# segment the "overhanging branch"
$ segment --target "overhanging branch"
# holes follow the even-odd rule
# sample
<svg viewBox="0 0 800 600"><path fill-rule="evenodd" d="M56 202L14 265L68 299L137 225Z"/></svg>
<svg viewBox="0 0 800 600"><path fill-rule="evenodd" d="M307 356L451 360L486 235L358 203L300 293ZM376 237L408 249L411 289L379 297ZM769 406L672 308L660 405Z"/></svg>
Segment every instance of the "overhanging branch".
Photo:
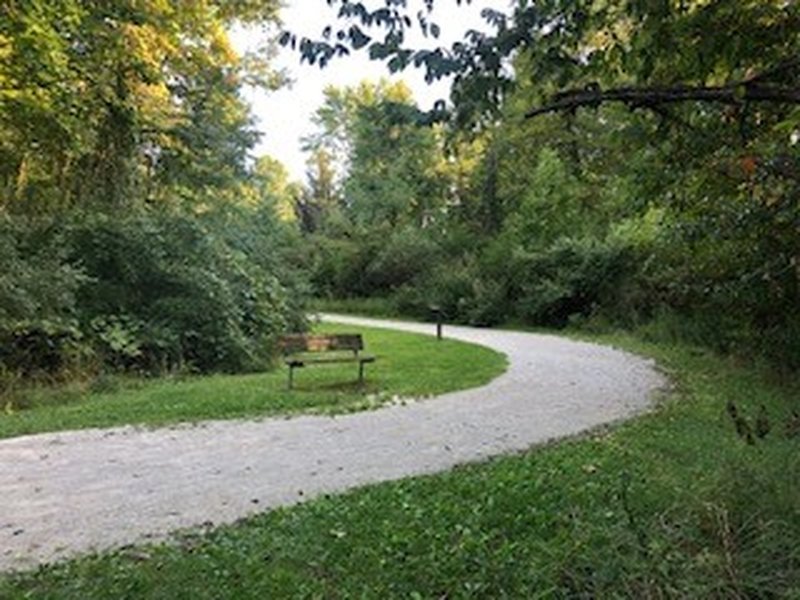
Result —
<svg viewBox="0 0 800 600"><path fill-rule="evenodd" d="M641 88L625 87L604 90L598 87L592 87L562 92L556 95L551 103L526 113L525 118L531 118L552 112L571 111L581 107L598 107L601 103L614 102L622 102L633 108L658 106L666 104L694 101L739 105L750 102L771 102L785 104L800 104L800 88L783 87L750 80L725 86L711 87L676 86L668 87L645 87Z"/></svg>

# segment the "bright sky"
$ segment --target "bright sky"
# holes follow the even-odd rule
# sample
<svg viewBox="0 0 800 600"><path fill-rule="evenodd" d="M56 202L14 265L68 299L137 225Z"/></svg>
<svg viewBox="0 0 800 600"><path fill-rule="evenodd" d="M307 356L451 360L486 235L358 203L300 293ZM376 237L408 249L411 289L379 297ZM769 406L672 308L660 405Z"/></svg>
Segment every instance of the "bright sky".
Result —
<svg viewBox="0 0 800 600"><path fill-rule="evenodd" d="M376 80L385 77L404 80L412 90L420 108L429 109L437 99L449 99L449 81L443 80L430 85L426 84L421 70L411 69L392 77L383 63L369 61L363 52L332 61L325 69L299 62L299 54L287 48L281 48L273 63L276 67L285 69L293 81L291 86L272 93L250 90L245 95L253 107L263 139L256 149L256 155L268 154L284 163L293 180L305 181L305 156L302 152L300 139L314 130L310 118L323 101L323 89L329 85L345 86L356 84L365 79ZM488 7L507 12L509 0L472 0L471 4L458 7L455 0L438 0L431 19L441 27L441 34L438 40L412 39L410 43L417 47L440 45L448 46L454 41L461 39L468 30L492 31L479 14L482 9ZM336 23L336 11L323 0L286 0L281 16L286 27L298 35L319 38L324 26ZM259 31L235 31L231 37L239 51L258 46L269 32ZM423 3L418 0L410 0L410 14L414 16Z"/></svg>

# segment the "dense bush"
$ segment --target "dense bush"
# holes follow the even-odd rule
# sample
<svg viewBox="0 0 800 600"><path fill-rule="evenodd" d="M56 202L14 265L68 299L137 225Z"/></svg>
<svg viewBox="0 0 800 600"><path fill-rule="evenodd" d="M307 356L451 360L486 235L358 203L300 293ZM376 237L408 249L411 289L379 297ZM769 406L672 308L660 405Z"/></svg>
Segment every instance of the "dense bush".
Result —
<svg viewBox="0 0 800 600"><path fill-rule="evenodd" d="M348 238L329 238L322 236L314 236L308 240L314 245L313 258L314 269L311 277L315 291L318 295L330 297L369 296L370 290L365 281L364 273L375 252L373 245L363 240L358 241Z"/></svg>
<svg viewBox="0 0 800 600"><path fill-rule="evenodd" d="M417 280L416 285L407 285L401 288L394 294L395 304L400 312L424 319L432 317L431 307L436 306L448 320L467 322L465 306L473 299L478 278L478 274L473 261L468 259L456 260L451 259L442 262L425 276Z"/></svg>
<svg viewBox="0 0 800 600"><path fill-rule="evenodd" d="M440 260L441 254L438 244L423 230L412 227L405 227L389 233L373 259L368 266L366 274L369 286L375 293L390 292L409 284L419 278L424 278Z"/></svg>
<svg viewBox="0 0 800 600"><path fill-rule="evenodd" d="M80 269L69 263L62 230L49 220L38 221L18 218L0 217L0 320L8 329L25 324L38 325L46 322L66 324L71 316L75 291L85 278Z"/></svg>
<svg viewBox="0 0 800 600"><path fill-rule="evenodd" d="M50 220L11 219L7 217L0 219L0 368L4 372L18 373L26 377L55 374L70 366L70 359L78 356L82 337L77 325L75 294L81 286L88 283L81 269L68 261L63 231Z"/></svg>
<svg viewBox="0 0 800 600"><path fill-rule="evenodd" d="M0 336L4 343L0 359L5 369L31 376L40 373L55 374L76 363L76 356L93 369L110 368L152 373L178 369L239 371L263 368L268 364L275 336L284 330L303 328L303 280L289 259L294 241L270 215L230 210L201 216L155 213L120 218L100 213L63 218L59 223L7 226L0 236L5 267L0 283Z"/></svg>
<svg viewBox="0 0 800 600"><path fill-rule="evenodd" d="M471 197L432 226L421 228L407 222L337 239L319 238L326 255L314 277L324 295L336 298L383 297L400 312L418 318L430 318L430 305L439 305L449 321L492 326L512 319L530 325L562 326L572 323L643 328L647 336L702 345L723 352L762 357L785 368L800 367L800 299L798 214L786 176L765 170L762 183L717 178L702 165L679 176L683 183L653 181L649 166L631 161L630 173L602 175L587 170L578 178L561 155L547 148L530 158L530 168L504 173L507 178L519 177L518 185L503 184L518 196L492 201L509 212L495 229L460 219L478 211L467 204L485 200ZM800 163L785 157L781 165L795 169Z"/></svg>
<svg viewBox="0 0 800 600"><path fill-rule="evenodd" d="M590 239L562 238L543 252L521 254L516 257L514 268L517 275L517 297L515 303L517 316L526 322L549 325L564 326L573 315L587 315L602 306L611 304L621 280L628 270L627 257L624 248Z"/></svg>
<svg viewBox="0 0 800 600"><path fill-rule="evenodd" d="M312 278L317 294L324 297L359 297L384 296L417 284L434 270L443 257L439 244L425 231L411 227L391 228L383 226L370 229L356 228L342 236L313 235L306 239L313 245L313 271Z"/></svg>

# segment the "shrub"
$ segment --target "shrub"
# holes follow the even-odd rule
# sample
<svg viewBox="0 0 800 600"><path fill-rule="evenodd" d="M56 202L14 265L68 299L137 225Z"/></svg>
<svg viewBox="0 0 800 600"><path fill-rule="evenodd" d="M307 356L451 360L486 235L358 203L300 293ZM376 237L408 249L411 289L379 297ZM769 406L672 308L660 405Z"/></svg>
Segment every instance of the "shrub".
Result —
<svg viewBox="0 0 800 600"><path fill-rule="evenodd" d="M518 296L516 302L518 316L531 323L560 326L566 325L570 317L577 314L587 315L603 304L609 304L621 279L630 269L628 253L624 247L591 239L560 238L544 251L532 253L519 252L514 258L513 270L517 273Z"/></svg>
<svg viewBox="0 0 800 600"><path fill-rule="evenodd" d="M72 359L81 354L83 341L80 331L76 327L76 292L87 280L82 270L67 261L67 245L61 232L52 220L12 219L7 217L0 219L0 366L11 379L17 377L13 373L27 377L40 376L53 376L72 365Z"/></svg>
<svg viewBox="0 0 800 600"><path fill-rule="evenodd" d="M330 238L315 236L307 242L314 246L314 263L312 281L316 293L321 296L331 296L339 298L363 295L368 295L368 287L365 282L364 273L373 254L373 250L369 245L348 239Z"/></svg>
<svg viewBox="0 0 800 600"><path fill-rule="evenodd" d="M392 232L379 247L378 252L367 268L367 277L369 286L372 292L390 291L412 283L416 280L424 278L433 268L438 261L441 253L438 245L426 231L411 227L408 227Z"/></svg>
<svg viewBox="0 0 800 600"><path fill-rule="evenodd" d="M0 362L6 370L25 378L50 378L60 376L80 366L79 356L89 354L89 349L85 348L81 332L72 326L42 321L38 322L20 323L15 327L0 332Z"/></svg>
<svg viewBox="0 0 800 600"><path fill-rule="evenodd" d="M134 217L122 220L99 216L73 223L69 232L73 261L83 266L92 281L80 287L78 297L82 325L113 366L142 369L148 371L188 367L202 371L218 370L237 371L263 367L271 353L270 339L286 328L290 318L286 290L264 263L241 249L234 248L225 240L225 233L196 217L159 215Z"/></svg>
<svg viewBox="0 0 800 600"><path fill-rule="evenodd" d="M271 359L273 338L285 329L302 329L305 325L303 310L307 287L291 260L297 240L267 211L216 210L200 216L152 212L122 217L100 214L67 216L57 219L34 221L8 217L0 222L0 368L9 382L20 378L66 376L78 369L102 369L158 372L177 369L238 371L264 368Z"/></svg>
<svg viewBox="0 0 800 600"><path fill-rule="evenodd" d="M475 294L475 283L478 277L474 261L467 259L449 261L437 266L419 286L419 291L416 295L417 301L416 307L417 311L425 311L427 316L430 312L429 306L434 305L439 307L446 319L462 322L467 322L466 307L472 304Z"/></svg>

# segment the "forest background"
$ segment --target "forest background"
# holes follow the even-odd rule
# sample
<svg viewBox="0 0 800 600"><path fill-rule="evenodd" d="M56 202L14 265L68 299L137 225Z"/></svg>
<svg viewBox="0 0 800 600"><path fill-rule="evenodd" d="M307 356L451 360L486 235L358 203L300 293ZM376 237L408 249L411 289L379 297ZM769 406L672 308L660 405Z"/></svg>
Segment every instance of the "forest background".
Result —
<svg viewBox="0 0 800 600"><path fill-rule="evenodd" d="M421 113L407 87L383 81L327 90L307 143L308 181L292 183L278 159L251 156L257 138L243 86L282 86L282 76L270 68L270 49L240 57L228 39L233 25L274 25L280 8L272 1L194 2L59 0L45 3L4 2L0 14L0 393L33 379L56 382L114 371L149 373L261 370L269 364L275 338L288 329L303 329L308 299L427 319L436 305L449 320L477 325L577 326L595 329L630 328L651 339L685 341L766 361L782 371L800 367L800 114L797 3L774 0L660 0L519 2L510 15L486 10L495 35L472 34L449 49L417 50L404 46L404 31L414 24L435 40L439 26L395 3L369 9L356 2L338 2L344 17L314 41L286 32L275 39L316 64L352 51L367 51L394 71L417 65L431 78L454 74L451 104Z"/></svg>

